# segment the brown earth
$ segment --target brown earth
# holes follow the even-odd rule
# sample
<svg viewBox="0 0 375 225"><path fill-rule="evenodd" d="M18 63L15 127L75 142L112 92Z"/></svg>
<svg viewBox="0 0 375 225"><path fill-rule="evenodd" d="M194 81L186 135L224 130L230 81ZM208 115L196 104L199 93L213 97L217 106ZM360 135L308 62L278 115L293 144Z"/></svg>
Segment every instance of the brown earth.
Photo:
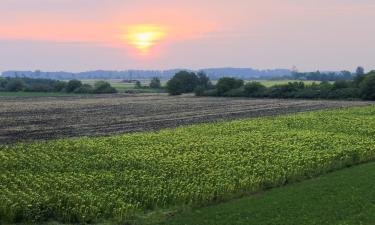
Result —
<svg viewBox="0 0 375 225"><path fill-rule="evenodd" d="M117 95L58 97L0 97L0 144L71 137L86 136L96 136L116 134L131 132L156 130L184 125L242 118L267 116L334 108L342 108L354 106L362 106L372 104L368 102L346 101L285 100L263 99L222 98L183 96L174 97L163 95L149 95L132 96L126 95Z"/></svg>

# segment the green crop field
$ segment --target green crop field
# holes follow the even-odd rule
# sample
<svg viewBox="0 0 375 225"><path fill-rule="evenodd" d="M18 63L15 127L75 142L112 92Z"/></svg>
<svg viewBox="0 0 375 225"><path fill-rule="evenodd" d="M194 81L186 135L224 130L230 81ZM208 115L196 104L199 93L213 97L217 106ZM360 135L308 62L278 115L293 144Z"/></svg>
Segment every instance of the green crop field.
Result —
<svg viewBox="0 0 375 225"><path fill-rule="evenodd" d="M159 224L192 225L225 225L229 224L244 225L266 225L273 224L296 225L306 224L313 225L342 225L375 224L375 162L352 167L331 173L321 177L283 187L273 189L250 196L225 203L187 211L169 218L161 217L164 221Z"/></svg>
<svg viewBox="0 0 375 225"><path fill-rule="evenodd" d="M96 222L107 221L129 222L150 216L150 212L157 210L170 210L177 207L197 207L219 202L274 187L309 178L351 165L375 159L375 106L368 107L303 113L293 115L241 120L211 124L197 125L165 130L158 132L140 133L98 138L80 138L4 146L0 146L0 219L6 222L38 222L52 219L61 222Z"/></svg>

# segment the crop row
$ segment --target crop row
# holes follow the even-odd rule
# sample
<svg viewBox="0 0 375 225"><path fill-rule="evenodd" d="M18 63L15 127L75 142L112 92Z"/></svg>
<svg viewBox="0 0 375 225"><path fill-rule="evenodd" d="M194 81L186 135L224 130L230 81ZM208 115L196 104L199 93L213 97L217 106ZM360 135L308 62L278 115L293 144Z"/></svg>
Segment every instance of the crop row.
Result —
<svg viewBox="0 0 375 225"><path fill-rule="evenodd" d="M181 205L198 206L261 190L314 176L350 165L375 159L375 106L340 110L324 111L274 117L242 120L213 124L198 125L165 130L158 132L141 133L99 138L82 138L4 146L0 146L0 221L14 222L23 221L32 222L52 219L65 222L96 222L105 219L123 221L131 218L135 215L159 208L168 208Z"/></svg>

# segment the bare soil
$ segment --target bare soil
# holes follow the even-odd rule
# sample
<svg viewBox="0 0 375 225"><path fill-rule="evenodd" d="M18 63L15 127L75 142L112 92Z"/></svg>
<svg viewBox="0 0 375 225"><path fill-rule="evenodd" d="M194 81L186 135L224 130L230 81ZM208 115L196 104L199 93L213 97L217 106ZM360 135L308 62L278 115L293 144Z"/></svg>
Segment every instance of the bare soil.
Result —
<svg viewBox="0 0 375 225"><path fill-rule="evenodd" d="M78 96L62 97L0 97L0 144L7 144L11 143L85 136L100 136L133 132L158 130L165 128L171 128L184 125L229 120L243 118L267 116L325 109L370 105L370 102L348 101L298 100L263 99L223 98L204 97L200 98L187 95L175 97L164 95L149 94L132 96L126 95Z"/></svg>

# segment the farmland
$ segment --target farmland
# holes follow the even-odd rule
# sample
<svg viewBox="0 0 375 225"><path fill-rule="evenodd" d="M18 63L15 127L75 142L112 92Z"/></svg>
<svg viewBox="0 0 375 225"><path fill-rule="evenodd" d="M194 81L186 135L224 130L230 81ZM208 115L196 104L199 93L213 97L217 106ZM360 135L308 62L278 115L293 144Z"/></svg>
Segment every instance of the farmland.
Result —
<svg viewBox="0 0 375 225"><path fill-rule="evenodd" d="M280 224L295 225L308 224L325 225L342 225L375 224L375 186L373 181L375 180L375 162L359 165L330 173L320 177L302 182L297 183L278 188L271 189L257 194L224 203L187 211L172 217L167 217L159 216L160 224L189 225L205 225L209 224L222 225L232 224L243 225Z"/></svg>
<svg viewBox="0 0 375 225"><path fill-rule="evenodd" d="M272 117L240 120L210 124L203 124L159 131L94 138L81 138L0 146L0 172L0 201L3 203L0 208L0 218L7 222L28 221L41 221L52 219L63 222L96 222L106 220L125 222L133 222L138 218L146 218L149 212L156 209L168 210L186 205L190 207L201 206L219 202L262 190L313 177L334 170L375 159L375 106L312 112Z"/></svg>
<svg viewBox="0 0 375 225"><path fill-rule="evenodd" d="M243 118L275 115L332 108L341 108L353 106L362 106L372 104L368 102L286 100L258 99L200 98L189 96L179 96L175 97L163 95L148 94L142 95L119 95L101 95L54 97L2 97L0 101L0 144L40 140L45 140L72 137L108 135L142 131L152 131L192 124L219 121Z"/></svg>

